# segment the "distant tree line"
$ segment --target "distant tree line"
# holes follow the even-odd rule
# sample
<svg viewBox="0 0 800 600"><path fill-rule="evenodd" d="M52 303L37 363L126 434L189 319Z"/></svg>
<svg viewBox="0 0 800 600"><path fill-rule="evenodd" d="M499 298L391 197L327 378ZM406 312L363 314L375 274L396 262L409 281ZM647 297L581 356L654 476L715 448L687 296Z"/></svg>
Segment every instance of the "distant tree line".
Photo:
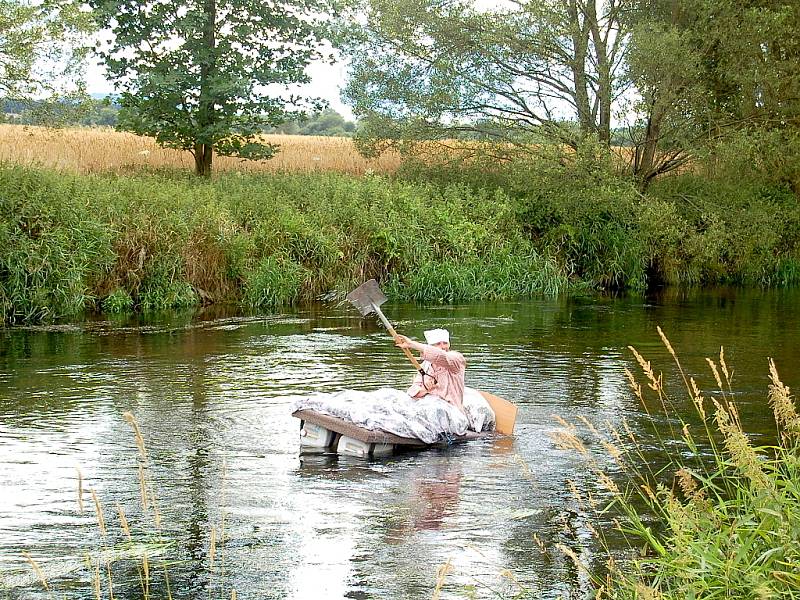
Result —
<svg viewBox="0 0 800 600"><path fill-rule="evenodd" d="M104 100L86 97L67 99L62 98L43 100L18 100L8 99L0 101L0 121L25 125L62 126L101 126L114 127L117 123L117 118L119 107L109 100Z"/></svg>
<svg viewBox="0 0 800 600"><path fill-rule="evenodd" d="M30 125L61 126L88 126L113 127L117 125L120 108L119 104L109 98L102 99L86 97L79 100L62 98L55 100L0 100L0 122ZM294 135L335 136L349 137L355 134L356 123L345 119L342 115L332 109L326 109L320 112L288 120L278 125L264 128L263 133Z"/></svg>
<svg viewBox="0 0 800 600"><path fill-rule="evenodd" d="M280 125L266 129L266 133L276 133L292 135L337 136L353 136L356 131L356 123L347 120L333 109L327 109L319 113L306 117L290 120Z"/></svg>

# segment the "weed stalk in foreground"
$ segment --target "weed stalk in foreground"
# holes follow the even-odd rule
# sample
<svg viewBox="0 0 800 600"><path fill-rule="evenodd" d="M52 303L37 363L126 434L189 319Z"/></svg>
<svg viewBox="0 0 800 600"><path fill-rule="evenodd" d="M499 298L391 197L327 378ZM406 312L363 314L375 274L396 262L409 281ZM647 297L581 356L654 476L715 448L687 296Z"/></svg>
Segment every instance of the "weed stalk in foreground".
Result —
<svg viewBox="0 0 800 600"><path fill-rule="evenodd" d="M140 599L147 600L154 598L173 599L168 566L175 561L166 556L166 551L177 546L163 531L161 517L150 471L149 457L143 435L133 414L125 411L123 418L132 429L137 450L138 485L140 496L140 514L128 515L122 505L115 503L115 510L107 516L99 492L93 488L86 490L92 497L100 543L99 548L85 551L84 559L89 578L86 596L100 600L104 598L115 600L115 587L114 574L120 575L115 563L134 564L138 574ZM211 583L217 578L219 587L209 586L209 593L218 592L227 598L229 592L224 589L224 568L225 512L219 525L211 528L208 562ZM52 594L56 592L52 581L48 581L45 571L28 552L22 552L23 557L30 566L44 590ZM78 511L83 512L84 477L82 471L77 468ZM114 517L118 519L122 539L117 539L108 519ZM235 600L237 592L230 590L230 597ZM223 481L227 475L223 466ZM223 503L225 498L225 488L223 484Z"/></svg>
<svg viewBox="0 0 800 600"><path fill-rule="evenodd" d="M553 436L560 447L579 452L595 471L607 497L603 508L595 498L582 496L575 488L572 493L587 510L620 515L613 519L617 534L621 534L631 549L623 559L613 550L606 532L591 529L607 555L605 575L590 571L573 553L572 559L591 574L595 598L641 599L730 598L796 598L800 589L800 462L800 419L790 389L781 382L773 360L769 360L770 382L768 396L777 427L776 445L755 447L745 431L733 399L732 374L721 348L718 361L707 359L717 391L706 399L693 378L686 375L668 338L659 328L659 335L676 364L701 425L676 411L676 404L664 390L662 375L656 376L649 362L631 348L647 382L643 387L629 370L625 370L633 393L643 405L655 435L664 466L654 472L643 447L623 418L623 432L607 421L601 429L585 421L591 435L599 439L620 475L613 478L607 473L609 460L592 455L577 435L577 426L561 421L562 429ZM661 418L680 424L680 434L664 440L649 406L648 389L664 412Z"/></svg>

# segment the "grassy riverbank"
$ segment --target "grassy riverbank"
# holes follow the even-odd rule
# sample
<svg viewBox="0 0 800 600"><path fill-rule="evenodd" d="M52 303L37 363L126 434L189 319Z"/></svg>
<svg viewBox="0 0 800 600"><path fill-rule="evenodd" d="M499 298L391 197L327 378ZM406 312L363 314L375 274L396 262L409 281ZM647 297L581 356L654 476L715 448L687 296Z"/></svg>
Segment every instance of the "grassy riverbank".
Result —
<svg viewBox="0 0 800 600"><path fill-rule="evenodd" d="M86 307L112 311L187 307L202 302L241 302L248 307L266 307L311 298L333 291L345 292L370 277L380 278L395 299L435 301L473 300L559 293L567 288L567 277L554 261L545 257L517 224L510 199L500 192L474 191L462 185L435 186L393 181L377 176L358 178L340 175L225 175L208 182L178 175L85 176L16 167L0 169L0 211L4 221L0 236L0 310L5 321L31 321L78 312Z"/></svg>
<svg viewBox="0 0 800 600"><path fill-rule="evenodd" d="M323 173L223 173L210 180L198 180L184 171L139 172L135 174L78 174L19 166L0 166L0 318L6 322L29 322L94 310L117 311L179 308L204 303L235 302L247 307L262 308L344 292L371 277L381 280L394 299L431 302L473 301L559 293L576 288L643 290L654 284L698 285L724 283L751 285L791 285L800 281L800 207L788 184L751 177L734 178L689 174L663 179L642 196L631 182L619 176L614 163L590 150L570 158L542 153L535 161L452 167L405 167L396 176Z"/></svg>

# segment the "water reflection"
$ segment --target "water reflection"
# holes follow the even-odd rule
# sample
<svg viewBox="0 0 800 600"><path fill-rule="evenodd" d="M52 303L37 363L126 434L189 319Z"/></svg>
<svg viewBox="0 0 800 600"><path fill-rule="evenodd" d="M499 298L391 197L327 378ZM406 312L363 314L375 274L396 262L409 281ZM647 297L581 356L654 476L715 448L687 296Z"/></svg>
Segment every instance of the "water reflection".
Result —
<svg viewBox="0 0 800 600"><path fill-rule="evenodd" d="M765 400L766 356L773 356L789 387L797 385L787 368L798 360L800 293L723 291L666 293L646 299L566 299L444 307L386 306L400 330L419 338L425 328L448 326L468 360L468 384L508 397L521 407L514 439L476 441L443 450L404 453L379 461L345 460L330 456L298 456L298 422L288 415L293 397L313 391L406 386L410 369L378 324L345 310L317 306L271 316L211 312L174 318L99 320L63 326L0 330L0 570L13 598L33 597L37 585L19 551L27 550L40 560L65 598L84 598L92 574L69 566L100 542L91 511L79 512L76 500L76 466L82 468L86 489L95 488L106 506L122 505L133 520L140 517L135 443L121 412L134 412L145 436L166 534L178 541L177 563L171 569L173 598L224 596L235 588L239 598L430 598L439 566L450 560L454 570L446 578L443 598L516 593L522 586L538 598L581 597L587 586L585 578L556 547L563 543L591 565L603 562L590 530L598 525L571 497L569 483L602 499L602 491L579 457L557 449L548 436L560 427L552 415L622 429L624 418L648 448L651 425L667 437L671 428L655 405L648 416L627 391L622 369L633 366L626 347L634 344L664 375L673 403L691 420L691 404L654 329L658 324L668 333L686 369L705 391L715 387L704 362L724 345L745 427L765 439L774 434ZM223 529L225 575L209 570L210 534ZM135 597L136 585L122 580L116 598ZM585 440L598 461L610 459Z"/></svg>
<svg viewBox="0 0 800 600"><path fill-rule="evenodd" d="M441 529L447 517L452 517L458 505L462 474L460 468L447 460L439 460L427 466L424 473L415 474L409 485L410 490L404 517L390 527L385 538L391 543L407 537L417 531Z"/></svg>

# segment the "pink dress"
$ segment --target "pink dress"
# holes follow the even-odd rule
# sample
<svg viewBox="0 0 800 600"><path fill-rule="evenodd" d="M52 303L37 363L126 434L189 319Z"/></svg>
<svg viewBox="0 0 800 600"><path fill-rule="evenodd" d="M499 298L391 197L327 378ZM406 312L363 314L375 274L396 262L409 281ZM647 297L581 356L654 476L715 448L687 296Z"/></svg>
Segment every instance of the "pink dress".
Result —
<svg viewBox="0 0 800 600"><path fill-rule="evenodd" d="M419 397L426 394L434 394L463 411L463 395L465 383L465 374L466 362L464 356L460 353L452 350L446 351L426 344L421 353L423 360L422 367L427 374L423 377L422 373L417 373L410 388L406 392L413 397Z"/></svg>

